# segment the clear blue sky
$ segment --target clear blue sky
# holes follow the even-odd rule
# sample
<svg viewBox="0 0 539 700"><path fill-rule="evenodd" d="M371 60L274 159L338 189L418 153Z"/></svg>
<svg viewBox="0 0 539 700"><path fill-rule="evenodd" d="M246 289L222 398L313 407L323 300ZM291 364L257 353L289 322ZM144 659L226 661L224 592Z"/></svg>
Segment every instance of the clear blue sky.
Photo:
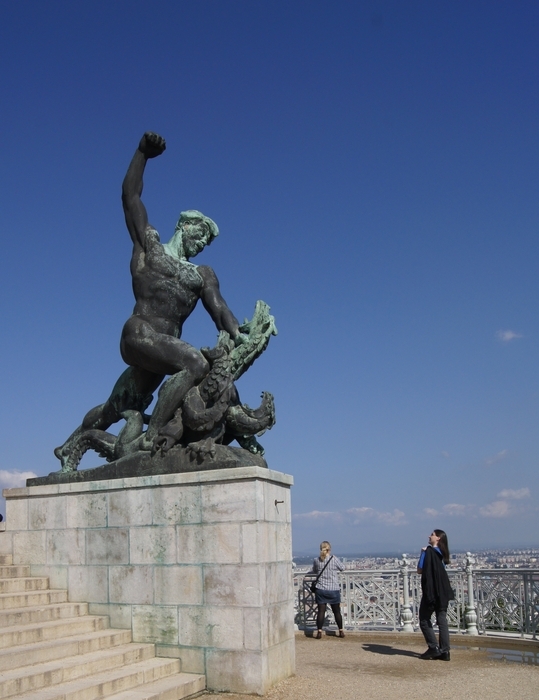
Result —
<svg viewBox="0 0 539 700"><path fill-rule="evenodd" d="M105 400L123 367L118 348L120 331L133 306L129 272L130 243L119 202L122 177L144 130L158 131L167 139L167 153L147 165L144 196L151 221L167 240L181 209L198 208L218 222L222 234L196 261L214 266L229 305L240 319L251 315L257 298L270 304L280 333L238 386L243 400L254 406L262 389L275 393L278 424L262 438L270 468L293 474L294 552L316 553L320 539L331 539L336 553L417 550L434 527L446 529L453 549L539 544L539 307L538 302L539 4L535 1L391 0L321 2L317 0L57 1L0 2L2 126L1 156L3 437L0 477L3 486L19 484L24 473L46 474L59 468L51 450L65 439L89 408ZM213 344L217 332L201 307L185 325L184 339L198 346ZM87 455L84 466L100 463Z"/></svg>

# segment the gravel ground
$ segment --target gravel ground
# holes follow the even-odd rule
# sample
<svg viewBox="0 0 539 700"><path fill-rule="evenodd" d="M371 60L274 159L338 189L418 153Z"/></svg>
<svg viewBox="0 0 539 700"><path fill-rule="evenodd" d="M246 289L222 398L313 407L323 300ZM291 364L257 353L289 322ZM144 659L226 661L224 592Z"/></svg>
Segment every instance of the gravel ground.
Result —
<svg viewBox="0 0 539 700"><path fill-rule="evenodd" d="M273 687L265 697L269 700L452 700L459 697L468 700L508 700L513 697L523 700L539 700L539 666L493 659L484 648L471 649L472 638L461 637L453 643L450 662L424 661L417 657L427 648L419 635L396 635L389 633L349 633L343 640L328 634L318 641L299 632L296 636L296 676L285 680ZM247 700L256 696L225 694L211 694L212 700ZM491 647L499 646L508 647L507 642L482 640ZM524 648L539 652L539 643L532 643Z"/></svg>

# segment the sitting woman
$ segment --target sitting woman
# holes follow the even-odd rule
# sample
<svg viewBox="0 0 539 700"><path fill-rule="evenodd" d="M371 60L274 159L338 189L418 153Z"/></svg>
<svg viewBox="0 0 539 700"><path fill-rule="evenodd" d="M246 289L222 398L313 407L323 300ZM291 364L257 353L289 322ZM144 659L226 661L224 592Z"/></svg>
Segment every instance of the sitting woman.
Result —
<svg viewBox="0 0 539 700"><path fill-rule="evenodd" d="M318 606L317 617L317 632L315 636L316 639L321 639L322 635L322 628L325 617L327 605L330 604L338 629L338 637L344 637L342 616L340 609L341 598L338 572L344 570L344 566L335 556L330 555L331 549L331 544L327 541L323 541L320 545L320 556L314 559L311 573L317 575L315 595L315 599Z"/></svg>

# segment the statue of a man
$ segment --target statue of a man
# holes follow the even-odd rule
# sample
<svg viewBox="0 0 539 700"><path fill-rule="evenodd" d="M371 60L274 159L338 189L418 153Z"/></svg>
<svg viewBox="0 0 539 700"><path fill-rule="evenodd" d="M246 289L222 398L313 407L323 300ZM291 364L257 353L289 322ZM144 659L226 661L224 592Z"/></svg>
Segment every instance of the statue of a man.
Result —
<svg viewBox="0 0 539 700"><path fill-rule="evenodd" d="M239 323L228 307L220 292L217 278L211 267L194 265L190 260L203 250L219 233L216 223L196 210L182 212L171 240L163 245L157 232L149 223L146 209L141 199L144 172L148 159L161 155L166 147L165 140L155 133L146 132L142 138L127 171L122 188L122 201L127 227L133 242L131 271L136 302L132 315L124 325L120 346L122 358L129 366L116 383L107 402L89 411L82 424L55 453L64 465L74 440L82 431L94 428L105 430L120 419L123 412L129 410L145 411L154 393L166 376L170 375L160 388L157 401L141 446L146 449L157 448L168 449L167 438L159 435L159 430L166 425L189 389L201 381L209 370L207 361L197 349L180 339L183 325L200 299L218 329L227 331L237 344L246 339L239 330Z"/></svg>

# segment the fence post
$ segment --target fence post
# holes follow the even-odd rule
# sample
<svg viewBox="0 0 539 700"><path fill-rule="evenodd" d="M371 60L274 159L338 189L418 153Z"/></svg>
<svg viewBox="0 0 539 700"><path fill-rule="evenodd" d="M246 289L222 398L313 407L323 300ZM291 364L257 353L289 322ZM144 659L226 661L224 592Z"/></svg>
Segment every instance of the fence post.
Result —
<svg viewBox="0 0 539 700"><path fill-rule="evenodd" d="M403 604L401 612L401 618L403 625L403 632L413 632L414 630L412 623L413 615L411 609L409 591L409 563L407 558L407 554L403 554L399 564L402 573L403 581Z"/></svg>
<svg viewBox="0 0 539 700"><path fill-rule="evenodd" d="M477 622L477 617L474 600L473 587L473 573L472 568L475 561L470 552L467 552L465 561L466 565L466 570L468 581L468 602L466 606L465 616L466 624L466 633L469 635L476 636L478 635Z"/></svg>

